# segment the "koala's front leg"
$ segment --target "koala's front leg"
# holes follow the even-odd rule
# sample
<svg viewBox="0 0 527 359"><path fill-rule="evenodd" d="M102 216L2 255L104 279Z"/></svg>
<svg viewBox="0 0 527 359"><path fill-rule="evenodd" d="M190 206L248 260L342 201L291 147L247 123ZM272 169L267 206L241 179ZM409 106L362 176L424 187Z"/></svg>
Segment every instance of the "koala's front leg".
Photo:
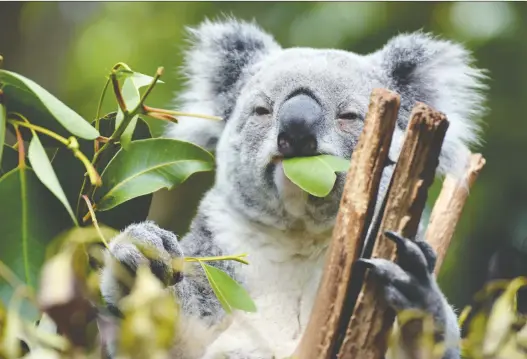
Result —
<svg viewBox="0 0 527 359"><path fill-rule="evenodd" d="M132 224L110 242L109 251L105 255L105 263L101 277L101 292L111 312L119 316L119 301L125 296L129 294L130 289L125 282L124 275L132 280L138 267L143 264L149 266L153 274L167 286L173 285L182 279L182 274L174 271L169 264L172 258L183 257L183 252L174 234L159 227L152 222L148 221L137 224ZM155 258L146 258L137 246L143 246L155 251ZM121 269L127 273L118 273Z"/></svg>
<svg viewBox="0 0 527 359"><path fill-rule="evenodd" d="M119 308L121 299L130 292L130 283L125 283L122 279L121 273L123 269L130 274L129 278L133 280L137 268L143 264L149 265L151 270L175 296L183 309L179 316L178 331L178 337L174 339L174 347L172 353L172 359L191 359L200 358L208 345L213 341L224 324L225 314L220 305L200 268L188 275L172 270L171 259L187 256L214 256L221 255L221 251L214 244L213 239L207 236L200 236L202 229L197 223L180 244L175 234L159 227L152 222L148 221L142 223L130 225L121 233L110 242L110 249L105 255L105 263L101 275L101 291L108 307L117 317L122 316ZM154 258L147 258L138 247L144 247L156 250ZM110 346L108 350L111 356L115 353L116 338L109 338ZM223 268L232 265L221 262L212 264L232 273L232 268Z"/></svg>
<svg viewBox="0 0 527 359"><path fill-rule="evenodd" d="M397 246L398 256L396 263L383 259L360 259L359 261L370 268L370 271L382 286L382 293L388 304L397 312L411 309L423 311L433 317L438 339L443 340L447 347L443 359L460 359L459 347L460 333L456 316L453 309L448 303L438 286L433 272L437 256L427 242L419 240L415 241L404 238L393 232L385 232L386 237L395 242ZM401 359L413 357L407 351L416 343L411 343L411 339L416 337L411 331L415 329L410 324L407 329L402 328L401 339L397 349L402 354ZM407 334L404 330L410 331Z"/></svg>

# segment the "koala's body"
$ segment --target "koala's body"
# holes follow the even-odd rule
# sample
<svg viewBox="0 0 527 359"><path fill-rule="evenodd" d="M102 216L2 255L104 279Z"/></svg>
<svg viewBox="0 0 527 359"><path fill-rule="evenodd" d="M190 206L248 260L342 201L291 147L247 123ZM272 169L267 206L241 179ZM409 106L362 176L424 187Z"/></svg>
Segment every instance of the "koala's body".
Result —
<svg viewBox="0 0 527 359"><path fill-rule="evenodd" d="M391 160L396 160L414 101L424 102L445 113L450 121L437 172L460 174L466 165L470 146L477 141L478 127L474 120L482 111L483 72L472 67L469 53L458 45L419 33L398 36L377 52L365 56L339 50L300 48L282 49L273 39L254 24L227 20L223 22L205 22L192 32L192 46L187 54L184 70L188 80L187 88L179 97L185 111L223 116L222 122L182 118L180 123L168 129L167 136L190 141L216 152L217 164L215 183L202 200L189 232L179 243L174 235L149 222L132 225L111 242L111 254L132 269L146 260L131 243L130 238L154 246L167 256L211 256L242 253L250 254L250 266L225 260L213 263L243 284L257 305L258 312L226 315L199 268L170 287L183 308L178 335L174 340L173 357L178 359L217 358L269 359L286 357L292 354L305 328L313 305L342 192L345 174L340 174L330 196L319 198L307 195L285 177L280 160L287 157L329 154L350 158L362 130L371 92L375 88L387 88L401 94L401 106L390 155ZM368 262L373 272L383 279L384 295L389 305L398 310L413 308L425 310L434 316L439 331L450 345L444 358L459 358L457 342L459 335L455 314L441 293L432 274L434 256L427 244L394 237L399 247L399 255L409 257L415 265L411 268L377 259ZM120 298L127 293L107 265L102 273L102 292L110 308L118 310ZM162 275L166 267L161 260L150 263L154 272ZM381 193L386 189L393 167L388 167L383 175Z"/></svg>

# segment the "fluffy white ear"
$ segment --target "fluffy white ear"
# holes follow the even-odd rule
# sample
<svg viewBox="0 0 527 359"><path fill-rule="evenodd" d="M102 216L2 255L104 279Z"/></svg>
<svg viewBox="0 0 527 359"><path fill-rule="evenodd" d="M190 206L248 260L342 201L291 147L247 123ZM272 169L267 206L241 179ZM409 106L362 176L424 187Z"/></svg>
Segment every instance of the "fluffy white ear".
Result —
<svg viewBox="0 0 527 359"><path fill-rule="evenodd" d="M416 101L423 102L444 113L450 122L440 159L438 170L441 174L450 173L458 175L462 173L468 158L469 148L479 142L480 127L477 122L484 113L484 109L485 72L472 66L473 61L470 53L459 44L435 38L428 34L418 33L399 35L388 42L383 49L372 55L380 65L388 87L401 94L401 109L398 124L401 129L406 128L411 110Z"/></svg>
<svg viewBox="0 0 527 359"><path fill-rule="evenodd" d="M186 53L183 69L186 80L185 88L178 97L179 107L186 112L197 113L219 116L225 119L221 123L193 118L181 118L180 123L176 125L170 125L167 130L166 136L193 142L210 150L214 150L225 124L228 120L235 105L241 87L250 75L250 70L254 64L270 53L281 48L270 35L266 33L253 23L243 22L231 19L219 22L215 22L207 20L194 29L188 29L190 43L190 47Z"/></svg>

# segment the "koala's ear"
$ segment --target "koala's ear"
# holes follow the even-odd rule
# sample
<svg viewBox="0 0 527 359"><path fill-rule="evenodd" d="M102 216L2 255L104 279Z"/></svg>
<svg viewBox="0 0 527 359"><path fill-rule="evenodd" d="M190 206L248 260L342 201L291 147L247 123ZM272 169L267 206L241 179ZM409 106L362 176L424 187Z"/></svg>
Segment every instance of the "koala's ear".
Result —
<svg viewBox="0 0 527 359"><path fill-rule="evenodd" d="M225 120L221 123L215 123L209 120L189 119L182 118L180 123L169 128L167 135L189 141L213 150L224 126L232 112L239 94L240 89L251 74L251 70L255 64L271 52L279 50L279 46L270 35L266 33L255 24L231 19L219 22L205 21L196 28L188 29L190 43L190 47L186 53L183 69L186 80L186 86L178 98L181 107L186 111L218 116Z"/></svg>
<svg viewBox="0 0 527 359"><path fill-rule="evenodd" d="M442 174L447 173L460 174L463 170L467 160L470 146L478 144L480 127L478 121L484 112L484 103L485 97L482 92L487 86L482 82L486 79L485 72L472 66L473 61L470 53L460 45L452 42L438 39L428 34L418 32L411 34L402 34L390 40L384 48L373 55L380 62L384 79L388 82L387 86L401 95L401 107L398 125L404 130L407 126L410 113L416 101L423 102L444 113L447 117L450 123L444 143L438 170Z"/></svg>

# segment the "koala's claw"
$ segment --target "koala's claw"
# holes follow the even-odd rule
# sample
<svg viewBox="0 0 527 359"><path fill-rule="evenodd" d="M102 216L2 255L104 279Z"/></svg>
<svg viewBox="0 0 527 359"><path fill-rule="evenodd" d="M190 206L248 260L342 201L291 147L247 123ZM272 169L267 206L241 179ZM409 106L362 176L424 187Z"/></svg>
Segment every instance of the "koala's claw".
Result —
<svg viewBox="0 0 527 359"><path fill-rule="evenodd" d="M392 231L386 231L385 234L386 238L395 242L397 249L397 262L404 270L409 272L421 280L427 280L430 273L430 265L427 257L423 251L422 246L417 244L416 242L408 239ZM427 242L420 242L423 243Z"/></svg>
<svg viewBox="0 0 527 359"><path fill-rule="evenodd" d="M397 233L392 231L386 231L385 236L389 239L395 242L398 248L398 260L405 259L407 258L418 262L418 265L421 265L421 259L423 255L427 265L429 273L433 273L436 263L437 257L433 249L426 241L420 240L415 240L413 241L401 236ZM414 248L417 246L419 248Z"/></svg>
<svg viewBox="0 0 527 359"><path fill-rule="evenodd" d="M426 242L410 240L388 230L385 234L388 239L394 241L397 246L397 263L381 258L361 259L357 261L368 268L371 274L381 286L384 297L388 305L398 312L409 309L421 310L433 315L437 319L444 321L444 316L442 303L443 299L432 274L435 261L435 254L432 249Z"/></svg>

